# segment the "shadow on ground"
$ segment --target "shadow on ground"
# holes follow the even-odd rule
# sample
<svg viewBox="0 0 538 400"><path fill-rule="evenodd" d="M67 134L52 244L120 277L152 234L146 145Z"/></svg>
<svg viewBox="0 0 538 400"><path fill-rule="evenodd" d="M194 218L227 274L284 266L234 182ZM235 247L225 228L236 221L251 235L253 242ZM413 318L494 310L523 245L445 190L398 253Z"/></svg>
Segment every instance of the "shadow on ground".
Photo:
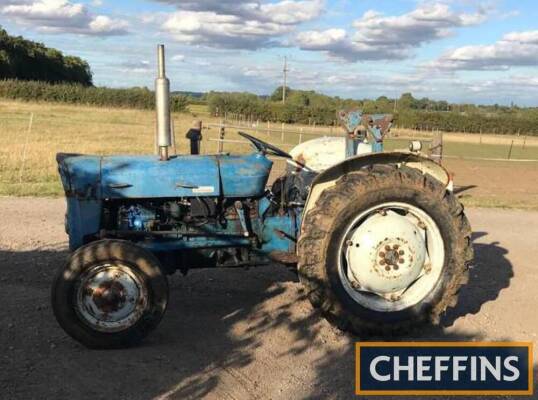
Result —
<svg viewBox="0 0 538 400"><path fill-rule="evenodd" d="M248 270L238 269L192 271L185 277L177 275L172 277L169 309L161 325L140 347L126 350L102 351L87 350L66 336L56 323L49 305L49 287L54 271L68 254L62 249L22 252L0 251L0 292L3 309L0 315L0 388L5 398L82 399L114 398L118 399L185 398L353 398L354 372L353 338L341 334L331 327L307 304L294 273L278 266L259 267ZM512 266L505 257L506 250L497 243L475 245L476 262L468 285L461 290L461 300L456 308L449 311L443 323L446 327L464 315L478 313L483 304L496 299L500 290L509 286L513 274ZM432 328L402 340L480 340L480 337L446 333L444 328Z"/></svg>

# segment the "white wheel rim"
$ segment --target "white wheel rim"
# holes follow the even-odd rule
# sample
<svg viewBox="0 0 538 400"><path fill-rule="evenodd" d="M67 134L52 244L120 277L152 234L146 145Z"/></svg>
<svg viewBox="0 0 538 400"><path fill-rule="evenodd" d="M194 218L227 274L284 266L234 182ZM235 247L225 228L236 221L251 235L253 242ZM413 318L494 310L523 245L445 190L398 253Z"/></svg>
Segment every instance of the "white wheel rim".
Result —
<svg viewBox="0 0 538 400"><path fill-rule="evenodd" d="M340 280L345 290L355 302L368 309L381 312L395 312L414 306L426 298L436 287L444 267L445 249L441 233L435 221L423 210L415 206L401 202L387 202L372 207L356 216L347 227L339 246L338 271ZM382 217L388 217L390 224L384 223ZM386 226L398 225L393 229L386 230ZM362 250L357 252L353 246ZM385 252L385 247L391 251ZM391 267L387 271L384 267Z"/></svg>
<svg viewBox="0 0 538 400"><path fill-rule="evenodd" d="M94 330L102 332L117 332L127 329L135 324L140 318L148 306L148 294L147 289L138 275L133 272L131 268L120 264L102 264L90 268L81 275L75 291L75 309L79 317Z"/></svg>

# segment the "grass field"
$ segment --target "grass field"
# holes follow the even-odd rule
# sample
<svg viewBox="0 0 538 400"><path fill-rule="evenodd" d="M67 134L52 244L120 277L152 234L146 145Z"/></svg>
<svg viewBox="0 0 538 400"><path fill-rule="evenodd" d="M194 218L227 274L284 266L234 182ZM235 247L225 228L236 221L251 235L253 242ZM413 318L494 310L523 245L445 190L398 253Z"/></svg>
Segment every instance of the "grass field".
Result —
<svg viewBox="0 0 538 400"><path fill-rule="evenodd" d="M112 154L116 153L131 154L152 153L154 149L154 113L150 111L98 108L40 103L28 103L9 101L0 101L0 135L2 142L0 149L0 195L31 196L56 196L62 194L55 158L56 152L66 152L100 154ZM444 146L445 155L452 157L507 159L510 139L503 142L483 134L483 144L477 143L474 134L469 143L463 142L461 137L455 139L447 135ZM519 199L503 198L508 189L502 184L498 190L494 188L477 196L463 197L464 201L472 205L512 206L528 208L538 208L538 195L525 196L529 188L523 187ZM531 172L530 180L534 179L533 170L538 172L537 163L509 162L494 163L477 161L471 161L472 166L460 172L461 166L466 164L450 158L447 163L465 182L477 175L476 167L489 173L496 168L504 169L504 174L521 169L522 173ZM184 136L194 119L202 119L205 125L219 123L219 119L210 117L205 106L191 106L188 113L174 115L174 127L178 153L187 152L187 142ZM300 141L299 135L286 133L283 144L280 133L268 133L267 129L282 128L281 124L260 124L254 134L287 150ZM523 149L522 138L514 138L514 145L511 154L512 159L538 159L538 146L530 138ZM204 130L203 150L208 153L216 153L218 130L217 126ZM330 132L328 127L291 126L284 126L285 130L303 130L303 141ZM225 143L225 151L236 152L246 152L251 148L247 143ZM398 138L385 141L388 150L406 147L409 140ZM241 141L235 130L226 129L226 139ZM405 136L417 136L425 133L403 132ZM337 132L337 128L332 128L333 132ZM515 184L513 179L508 183Z"/></svg>

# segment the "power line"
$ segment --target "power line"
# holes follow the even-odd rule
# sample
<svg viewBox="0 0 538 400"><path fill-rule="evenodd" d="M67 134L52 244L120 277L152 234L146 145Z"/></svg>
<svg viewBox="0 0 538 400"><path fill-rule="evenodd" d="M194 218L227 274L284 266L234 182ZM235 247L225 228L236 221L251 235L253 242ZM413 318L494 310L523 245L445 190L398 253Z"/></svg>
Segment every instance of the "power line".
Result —
<svg viewBox="0 0 538 400"><path fill-rule="evenodd" d="M287 74L289 71L288 67L287 66L287 58L285 55L284 60L283 76L283 80L282 99L282 103L285 104L286 98L286 94L287 78Z"/></svg>

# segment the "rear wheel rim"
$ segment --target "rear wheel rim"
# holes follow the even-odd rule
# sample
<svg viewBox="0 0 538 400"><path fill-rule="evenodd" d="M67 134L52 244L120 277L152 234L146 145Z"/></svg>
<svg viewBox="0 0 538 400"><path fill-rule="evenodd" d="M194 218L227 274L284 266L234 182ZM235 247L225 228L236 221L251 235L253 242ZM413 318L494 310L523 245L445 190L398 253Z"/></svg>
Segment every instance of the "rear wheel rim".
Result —
<svg viewBox="0 0 538 400"><path fill-rule="evenodd" d="M343 287L352 300L365 308L379 312L396 312L412 307L427 298L434 290L442 273L445 260L445 248L440 229L431 216L419 207L403 202L384 202L358 214L347 226L339 244L338 259L338 275Z"/></svg>
<svg viewBox="0 0 538 400"><path fill-rule="evenodd" d="M80 319L91 328L96 331L110 333L126 330L137 323L148 307L148 290L142 278L131 268L125 265L107 263L94 266L85 271L78 280L75 292L75 310Z"/></svg>

